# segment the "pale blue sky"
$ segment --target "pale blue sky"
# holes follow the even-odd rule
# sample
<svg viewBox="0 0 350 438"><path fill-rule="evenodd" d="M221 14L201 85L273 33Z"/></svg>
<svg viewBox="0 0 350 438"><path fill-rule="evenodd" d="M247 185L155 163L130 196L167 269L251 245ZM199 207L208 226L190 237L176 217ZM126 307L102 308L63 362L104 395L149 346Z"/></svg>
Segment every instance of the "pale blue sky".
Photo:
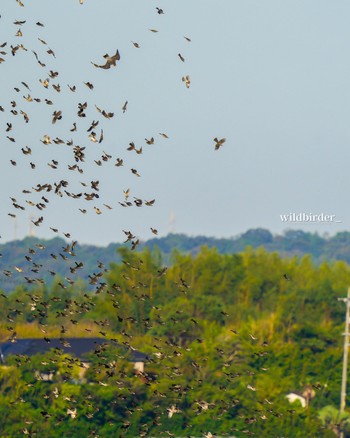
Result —
<svg viewBox="0 0 350 438"><path fill-rule="evenodd" d="M34 231L41 237L54 237L49 227L55 227L83 243L106 244L124 239L123 229L130 230L142 239L152 238L150 227L157 228L161 236L168 233L171 210L175 216L174 230L192 235L232 236L254 227L265 227L276 233L288 228L280 219L280 214L305 212L335 214L341 224L296 224L289 227L331 233L348 229L350 214L347 175L350 158L350 89L349 85L350 5L348 1L303 1L197 0L185 1L87 0L80 6L78 0L23 0L25 8L19 7L14 0L2 0L0 25L0 43L8 41L6 61L0 65L1 88L0 103L6 110L0 115L2 159L0 165L0 232L3 242L14 238L14 220L8 216L9 211L17 213L17 238L24 237L28 232L29 217L44 215L44 223ZM68 192L92 191L79 184L100 179L100 199L93 201L76 200L43 193L21 194L22 189L63 179L69 181ZM65 145L44 145L39 141L45 133L87 147L83 175L67 170L67 164L74 164L72 148ZM156 199L154 207L122 208L123 192L129 187L133 198ZM94 68L90 61L101 63L105 53L113 54L118 48L122 57L116 68L104 71ZM99 120L105 137L102 144L96 145L87 138L86 130L93 119ZM51 69L60 73L53 83L61 83L61 93L43 88L38 79L46 79ZM28 93L20 81L29 84L32 97L53 100L54 106L23 100ZM27 126L21 117L10 114L12 100L31 117ZM24 201L38 202L43 194L51 200L43 213ZM86 120L76 117L77 102L89 103ZM8 45L22 43L28 50L11 57ZM112 120L106 120L96 112L94 104L116 114ZM92 161L101 157L103 150L114 157L100 168ZM215 136L228 138L223 147L215 153L213 140ZM143 148L142 156L125 150L130 141ZM63 110L63 119L52 126L51 115L54 110ZM10 195L26 208L25 212L12 209ZM24 37L14 36L20 27L13 24L14 20L28 20L21 28ZM48 48L37 40L41 37L55 53L56 59L44 52ZM35 50L47 67L38 66L31 50ZM32 157L23 155L20 148L29 145L32 149ZM187 74L192 78L189 90L180 79ZM58 170L52 170L47 164L53 159L59 160ZM124 159L124 168L113 166L117 156ZM146 145L144 139L155 136L155 145ZM77 85L77 93L71 93L66 84ZM69 132L74 120L78 126L78 133ZM142 178L132 175L129 168L137 168ZM13 122L13 131L6 133L6 122ZM83 81L91 81L95 87L91 92ZM128 99L128 110L124 115L120 109ZM156 6L164 8L165 15L157 15ZM102 210L101 216L93 212L94 205ZM37 163L36 170L30 170L29 161ZM44 29L35 25L36 20L45 23ZM159 132L168 133L169 139L160 138ZM17 160L17 167L10 166L9 159ZM80 213L78 207L88 209L86 216ZM177 53L184 55L185 64L178 59ZM5 135L15 137L16 143L10 142ZM114 208L109 211L102 203L108 204ZM150 28L159 29L158 33L149 32ZM138 50L131 41L140 43ZM183 36L191 37L189 44Z"/></svg>

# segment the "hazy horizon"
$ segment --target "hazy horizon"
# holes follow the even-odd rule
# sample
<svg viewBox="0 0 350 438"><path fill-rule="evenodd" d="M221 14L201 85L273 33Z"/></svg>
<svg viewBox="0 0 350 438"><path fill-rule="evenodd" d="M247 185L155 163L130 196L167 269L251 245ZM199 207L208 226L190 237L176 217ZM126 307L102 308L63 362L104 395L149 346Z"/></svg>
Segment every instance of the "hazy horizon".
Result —
<svg viewBox="0 0 350 438"><path fill-rule="evenodd" d="M344 232L350 232L349 230L338 230L332 234L326 231L322 233L318 231L307 230L298 228L286 228L279 232L275 232L263 227L259 227L255 228L251 228L239 233L233 235L221 236L198 234L189 234L185 232L180 232L176 230L170 231L166 234L162 235L153 235L145 239L140 239L141 244L150 240L166 238L170 235L183 235L189 238L194 238L203 237L211 239L222 239L233 240L238 239L247 232L262 229L270 232L274 237L279 236L284 236L289 231L302 231L302 232L315 234L324 239L329 239L335 236L336 234ZM71 239L64 236L56 234L49 236L42 236L35 234L28 234L20 238L10 238L6 240L1 237L0 245L17 241L21 241L27 238L34 238L40 240L50 240L56 238L62 239L69 242ZM79 245L88 245L99 247L106 247L115 244L121 244L125 242L125 238L124 239L112 241L102 244L86 241L78 241Z"/></svg>

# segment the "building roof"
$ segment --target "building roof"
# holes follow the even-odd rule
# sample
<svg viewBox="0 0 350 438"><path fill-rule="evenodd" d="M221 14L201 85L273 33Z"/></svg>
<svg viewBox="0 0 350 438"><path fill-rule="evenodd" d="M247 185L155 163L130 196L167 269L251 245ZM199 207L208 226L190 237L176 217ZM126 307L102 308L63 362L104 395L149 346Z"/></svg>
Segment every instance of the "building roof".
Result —
<svg viewBox="0 0 350 438"><path fill-rule="evenodd" d="M15 342L8 341L4 343L0 343L0 355L3 362L9 355L21 355L32 356L39 353L44 354L48 352L52 349L60 349L63 353L71 355L83 360L87 354L92 352L100 346L105 345L121 346L113 342L100 338L64 338L64 346L61 339L57 338L50 338L50 343L41 338L26 338L24 339L19 339ZM128 358L129 362L145 362L147 359L147 355L136 350L131 352Z"/></svg>

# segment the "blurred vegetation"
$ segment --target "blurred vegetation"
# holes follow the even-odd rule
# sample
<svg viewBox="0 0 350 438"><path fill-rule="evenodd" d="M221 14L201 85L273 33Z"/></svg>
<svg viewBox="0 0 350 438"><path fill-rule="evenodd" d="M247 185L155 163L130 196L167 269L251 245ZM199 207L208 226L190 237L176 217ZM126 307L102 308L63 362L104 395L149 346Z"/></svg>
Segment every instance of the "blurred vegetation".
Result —
<svg viewBox="0 0 350 438"><path fill-rule="evenodd" d="M11 293L0 295L0 337L2 341L25 337L65 337L98 336L116 341L112 345L91 353L91 365L80 382L81 361L57 351L31 357L13 356L0 370L0 436L13 438L28 435L44 437L175 436L204 436L210 432L217 436L298 437L333 437L342 429L350 437L348 411L340 417L338 412L341 379L345 306L336 298L345 296L350 282L350 267L343 261L324 261L316 264L310 255L287 258L261 248L249 248L237 254L222 254L215 248L203 247L194 255L173 250L167 270L161 250L145 248L138 252L121 247L110 266L99 263L87 285L81 279L72 284L57 276L50 285L38 283L18 286ZM136 374L128 358L134 348L149 356L143 373ZM309 388L312 394L308 408L302 408L299 402L289 404L286 395L292 392L302 393ZM53 372L53 382L47 382L37 377L44 372Z"/></svg>
<svg viewBox="0 0 350 438"><path fill-rule="evenodd" d="M284 257L311 255L314 262L318 265L324 261L343 260L350 264L350 232L339 232L333 237L297 230L287 230L281 235L272 235L270 231L260 228L251 229L244 233L231 238L219 238L200 236L193 237L182 234L170 234L164 237L158 237L139 243L138 250L142 251L147 248L153 252L159 250L165 263L170 265L174 248L182 253L197 255L203 246L210 248L216 248L220 254L232 254L242 252L248 247L254 248L263 247L269 252L275 252ZM4 244L0 244L0 267L3 271L10 271L2 279L2 288L6 291L11 291L17 286L22 285L24 276L38 278L49 284L56 273L63 278L70 275L70 268L74 268L74 257L66 251L67 241L59 237L48 240L44 240L33 237L26 237L25 239L12 241ZM105 247L90 245L81 245L77 243L74 251L78 256L83 265L79 270L79 276L87 283L90 275L96 267L96 259L106 264L116 260L116 251L125 245L118 243L112 243ZM19 273L15 270L14 266L20 267L24 272ZM30 256L30 263L26 261L25 256ZM119 257L117 261L122 261ZM44 265L44 269L39 268Z"/></svg>

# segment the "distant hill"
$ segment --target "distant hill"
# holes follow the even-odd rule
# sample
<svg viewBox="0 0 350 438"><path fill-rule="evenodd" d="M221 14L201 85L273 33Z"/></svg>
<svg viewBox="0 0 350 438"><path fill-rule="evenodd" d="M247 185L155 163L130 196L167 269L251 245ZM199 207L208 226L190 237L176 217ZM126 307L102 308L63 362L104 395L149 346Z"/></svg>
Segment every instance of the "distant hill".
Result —
<svg viewBox="0 0 350 438"><path fill-rule="evenodd" d="M260 228L256 228L231 238L217 238L201 236L193 237L187 236L183 234L170 234L165 237L148 240L142 245L152 249L157 247L164 255L168 256L175 248L181 252L189 252L193 254L197 254L202 246L215 247L219 253L234 253L241 252L248 246L255 248L262 246L269 252L278 252L281 256L290 257L296 256L301 257L306 254L310 254L316 263L320 263L324 260L344 260L350 264L350 232L339 232L333 237L322 237L316 233L305 232L300 230L289 230L280 235L273 235L270 231Z"/></svg>
<svg viewBox="0 0 350 438"><path fill-rule="evenodd" d="M100 247L92 245L77 244L74 248L75 257L69 254L68 242L61 238L43 240L33 237L27 237L22 240L16 240L0 245L0 290L9 291L26 281L24 277L42 279L46 283L50 284L56 274L63 278L73 278L78 276L88 283L89 276L104 268L98 267L98 262L102 262L106 267L113 262L120 262L120 257L116 250L124 245L117 243L112 243L105 247ZM280 235L274 235L266 229L259 228L249 230L243 234L230 238L218 238L202 236L193 237L182 234L170 234L165 237L151 239L140 244L139 249L147 248L161 252L165 264L169 264L171 260L171 253L175 250L194 254L198 253L202 246L214 247L222 254L242 252L248 245L254 248L262 246L268 251L277 252L284 257L302 256L309 253L317 264L325 260L344 260L350 264L350 232L341 232L332 237L322 237L316 233L311 233L298 230L289 230ZM75 262L83 262L83 267L73 272L76 266Z"/></svg>

